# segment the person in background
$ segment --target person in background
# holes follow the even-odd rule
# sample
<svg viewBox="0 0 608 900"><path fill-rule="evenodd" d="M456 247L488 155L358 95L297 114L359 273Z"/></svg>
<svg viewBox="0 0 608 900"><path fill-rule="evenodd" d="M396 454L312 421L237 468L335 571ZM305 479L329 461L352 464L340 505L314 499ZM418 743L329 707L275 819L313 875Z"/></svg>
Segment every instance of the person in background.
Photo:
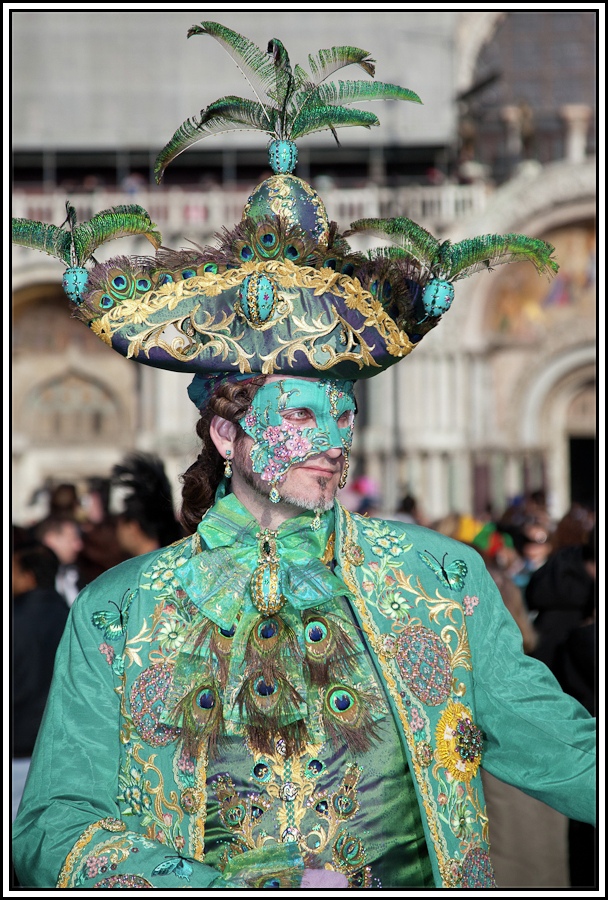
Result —
<svg viewBox="0 0 608 900"><path fill-rule="evenodd" d="M161 459L151 454L133 453L113 469L111 485L122 493L122 510L116 517L116 537L121 551L129 558L153 551L172 543L184 535L175 515L171 487Z"/></svg>
<svg viewBox="0 0 608 900"><path fill-rule="evenodd" d="M49 493L49 515L56 517L72 518L78 522L82 517L82 510L78 491L75 485L71 483L61 483L52 488Z"/></svg>
<svg viewBox="0 0 608 900"><path fill-rule="evenodd" d="M83 547L80 525L76 520L68 516L60 515L50 515L35 526L33 533L36 540L50 548L59 560L59 564L55 584L56 589L65 599L69 606L72 605L82 586L77 561L79 555Z"/></svg>
<svg viewBox="0 0 608 900"><path fill-rule="evenodd" d="M129 558L129 554L122 549L117 539L117 516L109 512L110 491L111 487L110 478L92 477L88 479L87 489L82 498L82 507L85 517L82 527L83 546L77 561L80 572L80 580L83 587L107 570Z"/></svg>
<svg viewBox="0 0 608 900"><path fill-rule="evenodd" d="M55 654L67 620L69 610L66 601L54 588L59 561L51 549L21 535L19 542L15 541L12 556L13 621L12 644L12 821L15 818L23 790L34 745L42 718L51 681Z"/></svg>

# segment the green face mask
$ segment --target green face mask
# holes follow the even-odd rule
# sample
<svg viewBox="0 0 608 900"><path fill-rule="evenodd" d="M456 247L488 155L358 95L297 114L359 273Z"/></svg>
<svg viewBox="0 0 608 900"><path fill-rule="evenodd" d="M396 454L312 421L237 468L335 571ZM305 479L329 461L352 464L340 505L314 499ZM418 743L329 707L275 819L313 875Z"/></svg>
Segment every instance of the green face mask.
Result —
<svg viewBox="0 0 608 900"><path fill-rule="evenodd" d="M286 378L262 386L257 392L246 414L239 422L244 431L255 441L250 453L254 472L260 474L262 479L274 485L283 481L290 466L333 448L341 448L346 455L351 448L356 406L353 390L353 382L328 380L320 381Z"/></svg>

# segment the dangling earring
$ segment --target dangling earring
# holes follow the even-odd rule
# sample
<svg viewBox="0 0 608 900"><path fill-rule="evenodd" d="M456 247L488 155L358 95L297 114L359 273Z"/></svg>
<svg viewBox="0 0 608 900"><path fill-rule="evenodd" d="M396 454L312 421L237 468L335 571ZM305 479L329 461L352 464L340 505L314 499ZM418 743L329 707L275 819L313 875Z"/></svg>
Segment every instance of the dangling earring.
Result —
<svg viewBox="0 0 608 900"><path fill-rule="evenodd" d="M281 497L275 483L273 484L270 491L269 498L271 502L276 503L280 502Z"/></svg>
<svg viewBox="0 0 608 900"><path fill-rule="evenodd" d="M344 466L342 474L339 481L338 487L341 489L345 486L348 474L349 464L349 453L348 449L344 449Z"/></svg>
<svg viewBox="0 0 608 900"><path fill-rule="evenodd" d="M226 452L226 457L224 465L224 478L230 479L232 475L232 469L231 462L229 458L231 454L231 450L229 448Z"/></svg>

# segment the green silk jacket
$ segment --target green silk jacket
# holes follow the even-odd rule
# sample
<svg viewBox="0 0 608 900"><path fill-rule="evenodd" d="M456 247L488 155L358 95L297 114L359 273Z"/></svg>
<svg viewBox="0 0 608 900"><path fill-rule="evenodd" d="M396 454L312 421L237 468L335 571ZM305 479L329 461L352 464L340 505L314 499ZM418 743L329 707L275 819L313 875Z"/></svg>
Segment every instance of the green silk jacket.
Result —
<svg viewBox="0 0 608 900"><path fill-rule="evenodd" d="M221 616L213 593L230 568L214 574L214 550L201 537L198 533L167 548L128 561L105 573L83 591L73 607L56 660L54 679L14 832L13 846L15 870L23 887L91 888L226 888L242 886L293 886L288 874L303 869L306 847L275 841L248 853L254 820L268 807L270 791L250 794L239 804L228 779L221 780L221 816L229 837L237 828L245 852L221 866L206 863L205 830L209 796L207 752L188 755L170 715L174 663L207 614ZM575 819L592 823L595 813L595 720L561 689L545 665L523 655L520 634L477 552L423 527L351 515L337 504L323 519L323 527L331 536L335 575L344 584L344 593L396 726L411 775L435 885L447 888L493 887L493 881L480 767ZM336 819L314 832L324 838L333 834L335 867L359 878L362 853L351 867L345 854L356 841L341 827L355 808L356 775L345 780ZM259 527L234 498L226 507L235 517L239 540ZM301 794L316 800L320 795L302 775ZM305 544L291 552L295 562L306 564ZM298 517L299 528L309 530L312 512ZM294 519L277 531L294 534ZM225 603L239 604L239 597L223 593ZM372 886L353 879L350 886Z"/></svg>

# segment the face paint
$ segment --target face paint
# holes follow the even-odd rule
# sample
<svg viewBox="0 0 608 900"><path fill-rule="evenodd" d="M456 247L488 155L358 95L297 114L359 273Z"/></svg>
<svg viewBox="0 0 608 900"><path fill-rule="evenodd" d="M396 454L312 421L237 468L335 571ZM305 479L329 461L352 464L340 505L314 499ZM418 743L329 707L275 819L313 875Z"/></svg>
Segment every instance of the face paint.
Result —
<svg viewBox="0 0 608 900"><path fill-rule="evenodd" d="M316 381L287 378L265 384L259 388L246 414L239 422L244 431L255 441L250 452L253 471L274 485L283 481L289 467L333 448L341 448L345 454L351 448L356 404L353 392L353 382L328 380Z"/></svg>

